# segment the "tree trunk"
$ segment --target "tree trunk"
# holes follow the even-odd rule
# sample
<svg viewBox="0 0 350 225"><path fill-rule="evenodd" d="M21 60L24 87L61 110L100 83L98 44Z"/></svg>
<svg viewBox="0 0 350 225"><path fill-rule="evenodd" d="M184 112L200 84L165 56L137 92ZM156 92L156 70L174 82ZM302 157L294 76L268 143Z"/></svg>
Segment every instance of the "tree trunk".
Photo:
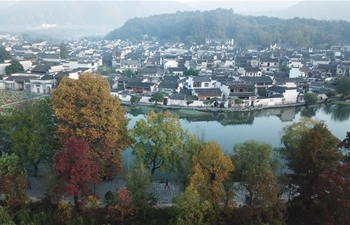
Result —
<svg viewBox="0 0 350 225"><path fill-rule="evenodd" d="M37 177L38 175L38 165L34 165L34 177Z"/></svg>
<svg viewBox="0 0 350 225"><path fill-rule="evenodd" d="M74 195L74 205L76 209L79 209L78 200L78 195Z"/></svg>

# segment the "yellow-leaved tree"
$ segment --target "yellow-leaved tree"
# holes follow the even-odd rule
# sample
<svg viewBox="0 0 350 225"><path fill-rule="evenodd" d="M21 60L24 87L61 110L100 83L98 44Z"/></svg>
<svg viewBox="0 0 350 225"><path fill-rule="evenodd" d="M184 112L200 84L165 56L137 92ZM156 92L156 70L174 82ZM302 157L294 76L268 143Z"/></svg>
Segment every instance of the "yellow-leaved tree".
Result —
<svg viewBox="0 0 350 225"><path fill-rule="evenodd" d="M127 134L127 120L125 117L126 110L120 104L118 97L112 97L110 93L110 87L108 81L100 75L95 75L91 73L82 73L77 80L64 77L61 81L57 89L52 92L53 98L53 108L57 125L57 136L63 144L69 138L73 136L84 139L88 143L89 147L88 158L99 166L99 173L100 177L112 177L119 172L122 167L122 161L121 152L130 144L130 140Z"/></svg>

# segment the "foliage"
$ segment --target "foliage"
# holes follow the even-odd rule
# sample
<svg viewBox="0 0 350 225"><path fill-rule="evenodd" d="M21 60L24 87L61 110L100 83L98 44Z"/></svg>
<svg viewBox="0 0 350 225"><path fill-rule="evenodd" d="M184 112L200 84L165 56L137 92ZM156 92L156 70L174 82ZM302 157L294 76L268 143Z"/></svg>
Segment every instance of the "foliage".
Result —
<svg viewBox="0 0 350 225"><path fill-rule="evenodd" d="M186 187L189 183L189 178L192 173L193 163L192 159L193 155L197 153L203 149L204 145L204 143L198 139L195 135L188 135L185 141L184 142L184 146L179 152L178 150L177 157L182 160L176 160L172 163L171 168L173 181L181 185L182 190L185 190Z"/></svg>
<svg viewBox="0 0 350 225"><path fill-rule="evenodd" d="M7 75L14 74L14 73L23 72L24 70L24 69L22 65L18 60L14 59L12 61L11 59L11 63L10 65L5 67L5 71Z"/></svg>
<svg viewBox="0 0 350 225"><path fill-rule="evenodd" d="M173 14L167 14L152 16L145 18L136 18L129 20L121 27L107 34L106 38L111 40L118 39L127 39L132 36L137 37L147 33L149 36L156 37L161 41L172 41L174 37L179 36L184 42L193 44L194 41L197 44L204 43L204 37L213 38L234 38L236 43L243 47L249 45L258 45L267 47L274 43L300 47L317 46L325 44L330 44L330 45L347 42L350 29L350 23L345 21L319 21L311 19L296 18L290 19L284 19L272 18L261 16L258 17L235 14L232 9L228 10L224 9L217 9L203 12L197 11L178 12ZM327 32L322 31L327 30Z"/></svg>
<svg viewBox="0 0 350 225"><path fill-rule="evenodd" d="M11 59L11 55L10 52L6 51L4 47L0 47L0 63L2 63L6 60L7 60Z"/></svg>
<svg viewBox="0 0 350 225"><path fill-rule="evenodd" d="M185 70L183 73L184 76L198 76L199 72L199 70L195 70L191 68L192 69Z"/></svg>
<svg viewBox="0 0 350 225"><path fill-rule="evenodd" d="M293 193L298 195L292 199L291 218L295 219L297 223L309 223L317 218L317 213L314 206L316 205L318 192L317 191L317 182L319 175L327 170L332 170L338 165L342 155L338 149L338 140L328 129L323 122L318 122L310 119L298 123L294 123L291 125L284 128L284 133L282 137L282 141L285 147L281 149L282 157L286 160L286 164L293 173L288 175Z"/></svg>
<svg viewBox="0 0 350 225"><path fill-rule="evenodd" d="M178 196L173 199L173 203L177 205L173 209L175 215L175 219L174 224L179 225L198 225L207 224L204 222L206 214L211 210L211 204L206 200L201 201L200 196L197 190L191 185L189 185L184 192L183 192Z"/></svg>
<svg viewBox="0 0 350 225"><path fill-rule="evenodd" d="M165 93L158 91L154 94L153 94L152 98L148 100L151 102L155 102L155 104L156 106L158 102L163 102L164 98L164 94Z"/></svg>
<svg viewBox="0 0 350 225"><path fill-rule="evenodd" d="M115 69L112 69L114 68L106 65L102 65L104 66L99 66L98 69L98 73L102 74L103 75L109 75L114 72L115 72Z"/></svg>
<svg viewBox="0 0 350 225"><path fill-rule="evenodd" d="M134 127L130 132L130 136L136 141L132 146L133 151L132 152L141 163L142 161L144 165L149 168L152 177L157 169L164 171L169 169L171 164L178 159L177 154L183 147L185 137L186 139L187 133L181 127L179 117L170 113L169 111L157 113L152 111L146 115L146 119L141 119L137 121Z"/></svg>
<svg viewBox="0 0 350 225"><path fill-rule="evenodd" d="M224 155L219 145L215 142L211 141L204 146L202 150L195 154L192 159L194 164L193 169L193 174L190 178L190 184L195 188L197 188L199 193L202 200L207 200L217 209L224 194L223 183L230 173L234 168L230 157Z"/></svg>
<svg viewBox="0 0 350 225"><path fill-rule="evenodd" d="M124 224L124 218L127 216L132 216L135 210L133 204L131 193L131 192L126 189L126 187L122 187L117 193L117 199L116 197L117 203L115 209L120 215L122 223L122 225Z"/></svg>
<svg viewBox="0 0 350 225"><path fill-rule="evenodd" d="M132 105L137 105L139 102L141 98L141 97L136 95L132 95L130 101Z"/></svg>
<svg viewBox="0 0 350 225"><path fill-rule="evenodd" d="M188 106L193 103L193 100L187 100L186 102L187 106Z"/></svg>
<svg viewBox="0 0 350 225"><path fill-rule="evenodd" d="M331 98L335 96L336 96L336 92L331 90L330 90L326 92L326 96L329 98Z"/></svg>
<svg viewBox="0 0 350 225"><path fill-rule="evenodd" d="M67 59L69 55L68 52L66 45L63 43L61 43L60 46L60 58L63 59Z"/></svg>
<svg viewBox="0 0 350 225"><path fill-rule="evenodd" d="M128 172L126 176L126 188L130 191L132 198L133 204L135 208L135 219L143 220L147 218L152 207L156 204L157 200L154 193L148 191L149 187L151 186L151 182L149 178L149 172L146 170L141 162L137 162L134 166L131 171Z"/></svg>
<svg viewBox="0 0 350 225"><path fill-rule="evenodd" d="M235 104L241 104L245 102L241 99L235 99Z"/></svg>
<svg viewBox="0 0 350 225"><path fill-rule="evenodd" d="M65 193L69 196L72 195L74 196L74 203L77 208L78 206L78 196L82 194L87 197L91 192L90 188L90 184L96 184L99 182L98 171L98 166L92 162L88 158L88 147L87 143L83 140L75 137L70 137L67 141L64 146L64 150L56 153L53 158L53 169L61 185L63 185Z"/></svg>
<svg viewBox="0 0 350 225"><path fill-rule="evenodd" d="M225 102L221 102L219 106L221 108L225 108Z"/></svg>
<svg viewBox="0 0 350 225"><path fill-rule="evenodd" d="M350 191L349 175L350 173L350 163L345 163L347 164L340 165L334 170L328 170L322 173L319 178L317 185L317 189L319 194L318 207L318 221L314 221L320 224L350 224L350 198L348 194Z"/></svg>
<svg viewBox="0 0 350 225"><path fill-rule="evenodd" d="M289 73L290 72L290 68L286 65L281 65L283 66L279 66L281 67L279 68L281 72L285 72Z"/></svg>
<svg viewBox="0 0 350 225"><path fill-rule="evenodd" d="M99 168L99 175L102 177L112 177L121 170L122 164L121 152L129 145L130 141L128 136L126 127L128 122L125 117L126 109L122 107L118 98L111 96L108 81L100 75L96 76L90 73L80 74L78 81L64 77L61 81L57 89L53 91L53 106L55 117L57 124L57 136L63 144L71 136L82 138L89 144L89 159L96 163Z"/></svg>
<svg viewBox="0 0 350 225"><path fill-rule="evenodd" d="M340 78L339 79L337 83L336 90L339 94L343 95L342 96L342 99L346 96L350 94L350 77L342 77Z"/></svg>
<svg viewBox="0 0 350 225"><path fill-rule="evenodd" d="M15 223L12 218L8 213L5 207L1 206L0 207L0 224L7 225L15 225Z"/></svg>
<svg viewBox="0 0 350 225"><path fill-rule="evenodd" d="M242 186L243 190L247 191L247 196L248 204L252 209L255 220L264 222L265 223L269 223L273 221L281 221L283 217L283 213L280 212L284 210L284 208L279 199L280 188L277 182L274 171L277 167L277 162L272 159L272 146L265 143L259 143L255 141L246 141L245 143L234 145L232 160L235 165L235 170L233 173L233 178L234 182L239 182Z"/></svg>
<svg viewBox="0 0 350 225"><path fill-rule="evenodd" d="M136 72L130 69L127 69L123 71L123 74L127 77L132 77L138 74L137 70Z"/></svg>
<svg viewBox="0 0 350 225"><path fill-rule="evenodd" d="M51 162L52 157L57 147L57 145L54 133L56 128L53 117L53 112L50 97L32 102L26 102L20 105L21 107L14 108L9 116L7 117L6 128L9 132L9 137L11 144L11 152L12 152L19 156L20 163L26 167L33 166L34 170L34 176L37 176L38 167L40 163L47 163Z"/></svg>
<svg viewBox="0 0 350 225"><path fill-rule="evenodd" d="M27 198L26 197L25 191L27 187L27 173L25 169L20 166L20 161L18 156L14 154L4 154L0 159L0 195L4 195L5 200L7 204L10 208L12 210L19 207L20 208L24 207Z"/></svg>
<svg viewBox="0 0 350 225"><path fill-rule="evenodd" d="M313 93L305 93L303 97L305 102L307 106L312 105L317 103L318 99L317 94Z"/></svg>

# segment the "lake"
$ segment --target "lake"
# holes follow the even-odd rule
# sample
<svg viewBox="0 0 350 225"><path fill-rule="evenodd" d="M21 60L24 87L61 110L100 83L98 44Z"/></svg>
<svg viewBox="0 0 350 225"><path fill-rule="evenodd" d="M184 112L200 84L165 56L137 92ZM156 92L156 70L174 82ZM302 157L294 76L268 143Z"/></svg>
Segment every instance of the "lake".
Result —
<svg viewBox="0 0 350 225"><path fill-rule="evenodd" d="M181 123L183 129L187 129L192 134L197 134L206 141L214 140L219 143L226 154L231 154L234 145L238 143L242 143L248 140L254 140L271 144L274 148L280 146L280 139L282 135L282 129L286 126L299 121L304 116L324 121L327 126L332 133L342 141L346 136L346 132L350 131L350 105L329 105L320 105L313 107L298 107L265 109L257 111L227 112L201 112L188 109L170 110L170 111L179 115ZM140 106L133 108L127 108L127 114L126 116L129 120L128 128L132 128L139 119L144 118L144 115L156 108L149 106ZM124 158L127 167L133 160L130 148L123 153ZM157 109L156 110L161 111L164 109Z"/></svg>

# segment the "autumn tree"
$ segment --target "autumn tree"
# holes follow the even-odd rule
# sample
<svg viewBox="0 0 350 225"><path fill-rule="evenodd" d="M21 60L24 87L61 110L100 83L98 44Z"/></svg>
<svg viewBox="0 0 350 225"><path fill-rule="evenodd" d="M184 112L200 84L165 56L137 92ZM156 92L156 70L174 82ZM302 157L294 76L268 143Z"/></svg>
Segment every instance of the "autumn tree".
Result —
<svg viewBox="0 0 350 225"><path fill-rule="evenodd" d="M11 152L12 152L19 156L20 163L27 168L30 166L34 168L34 176L38 176L38 168L40 163L50 163L56 149L58 147L54 132L56 128L53 117L53 112L50 97L32 102L25 102L19 107L14 108L8 117L6 126L9 131L9 137L11 144Z"/></svg>
<svg viewBox="0 0 350 225"><path fill-rule="evenodd" d="M317 217L317 213L314 211L317 200L317 182L319 175L327 170L332 170L338 165L342 155L338 149L338 139L331 133L323 122L314 121L310 119L303 119L302 121L291 125L284 128L284 133L281 140L285 147L281 149L282 157L285 159L287 167L293 172L288 175L291 187L297 196L293 198L291 202L292 206L290 213L295 220L299 223L310 223Z"/></svg>
<svg viewBox="0 0 350 225"><path fill-rule="evenodd" d="M114 207L117 212L119 213L121 221L121 224L124 225L124 219L126 216L130 216L134 213L135 209L133 205L131 192L125 187L124 187L119 190L118 189L116 201L117 203L115 207Z"/></svg>
<svg viewBox="0 0 350 225"><path fill-rule="evenodd" d="M346 96L350 94L350 77L342 77L338 80L337 84L336 91L340 94L342 95L342 99Z"/></svg>
<svg viewBox="0 0 350 225"><path fill-rule="evenodd" d="M177 153L183 148L187 133L181 127L179 117L170 113L169 111L157 113L153 111L147 114L145 119L141 119L137 121L133 129L131 129L130 134L135 141L132 145L132 154L146 166L149 168L152 178L155 172L155 171L159 169L163 171L168 170L173 162L179 159Z"/></svg>
<svg viewBox="0 0 350 225"><path fill-rule="evenodd" d="M193 156L193 174L190 178L190 183L194 188L198 189L201 200L206 200L210 202L214 210L211 217L212 221L216 221L219 210L219 206L224 195L224 191L223 182L228 178L229 174L233 171L234 167L231 160L229 156L225 156L220 147L216 142L212 141L204 145L203 149Z"/></svg>
<svg viewBox="0 0 350 225"><path fill-rule="evenodd" d="M58 178L58 180L65 193L69 196L74 196L74 203L77 208L78 206L78 196L82 194L87 197L91 193L90 186L99 183L98 166L88 158L88 145L83 139L79 139L75 137L70 137L67 141L64 146L63 151L56 152L53 158L53 168L54 172Z"/></svg>
<svg viewBox="0 0 350 225"><path fill-rule="evenodd" d="M12 61L11 59L11 63L10 65L5 67L5 71L7 75L14 74L12 73L24 72L24 69L22 65L18 60L14 59Z"/></svg>
<svg viewBox="0 0 350 225"><path fill-rule="evenodd" d="M247 192L247 196L246 197L249 205L254 213L255 220L266 223L271 223L272 221L281 223L283 218L283 212L284 208L279 199L280 188L278 184L274 172L278 164L272 157L272 146L266 143L259 143L255 141L247 141L241 144L236 144L233 149L232 160L235 166L235 170L233 173L233 181L238 183L240 189Z"/></svg>
<svg viewBox="0 0 350 225"><path fill-rule="evenodd" d="M0 159L0 195L4 195L4 198L7 204L10 208L12 210L19 207L23 207L27 199L25 191L27 187L27 173L25 169L20 165L20 161L18 156L14 154L4 154Z"/></svg>
<svg viewBox="0 0 350 225"><path fill-rule="evenodd" d="M99 172L101 177L112 177L122 169L122 160L121 153L129 144L129 139L127 135L127 121L125 117L126 109L122 107L118 98L111 96L108 81L100 75L94 75L90 73L83 73L75 80L63 77L57 89L53 91L53 106L55 117L57 124L57 130L56 134L62 143L72 136L85 139L89 146L88 158L99 166Z"/></svg>
<svg viewBox="0 0 350 225"><path fill-rule="evenodd" d="M320 174L317 185L318 196L318 200L317 209L318 215L316 223L321 224L350 224L350 195L349 197L350 189L350 163L348 162L339 166L333 170L327 170Z"/></svg>

